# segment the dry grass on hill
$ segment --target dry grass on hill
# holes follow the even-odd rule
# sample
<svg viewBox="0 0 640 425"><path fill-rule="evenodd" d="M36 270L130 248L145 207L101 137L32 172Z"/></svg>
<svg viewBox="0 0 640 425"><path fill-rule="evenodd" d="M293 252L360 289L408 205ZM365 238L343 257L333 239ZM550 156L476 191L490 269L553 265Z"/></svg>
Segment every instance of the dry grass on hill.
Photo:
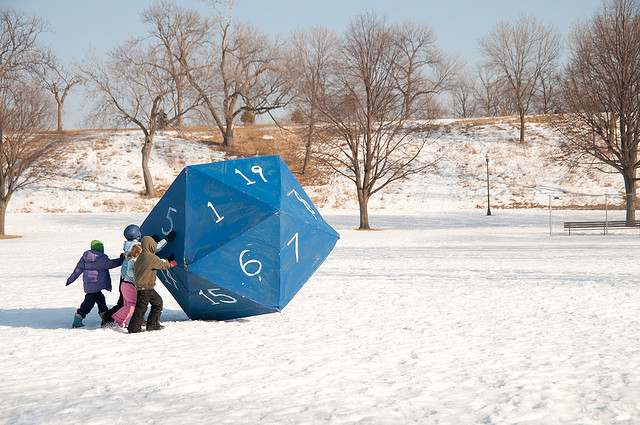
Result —
<svg viewBox="0 0 640 425"><path fill-rule="evenodd" d="M177 132L185 138L196 138L210 145L212 149L223 151L230 156L239 157L244 157L274 155L279 155L295 175L302 185L320 185L326 182L326 170L321 170L320 164L313 157L306 173L301 175L305 153L305 143L302 139L299 131L291 127L285 128L270 124L238 125L235 130L234 148L227 149L222 146L222 136L217 128L200 126L196 127L188 127Z"/></svg>

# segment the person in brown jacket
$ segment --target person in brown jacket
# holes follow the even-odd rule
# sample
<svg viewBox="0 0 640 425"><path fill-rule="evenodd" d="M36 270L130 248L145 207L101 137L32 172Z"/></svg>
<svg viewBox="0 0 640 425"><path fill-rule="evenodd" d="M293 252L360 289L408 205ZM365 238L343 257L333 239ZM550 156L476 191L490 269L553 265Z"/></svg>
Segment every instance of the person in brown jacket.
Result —
<svg viewBox="0 0 640 425"><path fill-rule="evenodd" d="M151 308L147 321L146 330L159 330L165 328L160 324L160 320L163 304L162 299L158 293L154 289L156 281L157 270L166 270L176 265L176 262L164 260L154 254L157 244L155 240L148 236L144 236L141 241L142 252L135 263L134 268L134 282L136 287L137 293L136 307L130 320L128 328L128 333L136 333L141 331L142 323L149 304L151 304Z"/></svg>

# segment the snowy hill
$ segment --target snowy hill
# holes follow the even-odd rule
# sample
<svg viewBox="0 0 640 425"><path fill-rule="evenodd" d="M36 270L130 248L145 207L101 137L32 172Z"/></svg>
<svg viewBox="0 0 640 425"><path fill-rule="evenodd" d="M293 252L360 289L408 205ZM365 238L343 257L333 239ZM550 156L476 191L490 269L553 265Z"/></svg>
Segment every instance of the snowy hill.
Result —
<svg viewBox="0 0 640 425"><path fill-rule="evenodd" d="M552 234L548 210L516 207L545 206L551 194L565 193L555 203L598 202L598 197L569 195L618 193L616 176L572 174L547 161L559 138L544 122L528 124L529 143L517 145L517 129L511 119L492 120L443 121L438 138L425 154L426 160L441 148L446 154L437 172L414 177L371 201L371 224L380 231L357 232L358 214L350 184L339 179L307 189L322 208L322 216L341 236L334 250L282 312L227 321L191 321L161 282L155 285L163 300L162 331L132 334L102 327L95 307L84 320L85 328L71 329L72 319L84 296L81 280L65 287L65 282L92 239L100 239L111 258L121 254L124 226L141 222L157 200L141 198L140 155L141 135L134 131L81 133L60 161L56 179L16 194L7 217L7 233L22 236L0 241L0 424L223 424L414 425L507 424L564 425L640 423L640 324L636 229L617 229L604 236L601 231L563 232L560 219ZM185 165L224 159L224 155L196 136L166 132L157 138L150 165L158 187L166 187ZM486 153L490 159L492 202L504 208L486 217ZM601 212L566 210L556 212L577 218ZM259 144L281 143L274 133L256 138ZM119 291L105 292L109 307L116 303ZM117 283L120 269L111 269L112 280Z"/></svg>
<svg viewBox="0 0 640 425"><path fill-rule="evenodd" d="M602 203L602 194L618 195L623 187L621 176L592 172L567 174L567 169L550 161L550 155L556 151L560 135L543 119L532 118L527 125L527 143L517 144L518 129L515 118L461 120L442 120L433 140L423 154L425 160L433 159L437 154L442 156L437 169L390 187L370 200L370 209L384 209L391 205L396 209L438 211L442 210L486 208L486 157L489 157L491 203L494 208L547 207L550 195L567 194L591 194L599 197L566 197L570 204ZM141 160L142 132L135 130L124 130L115 132L99 131L81 133L75 136L64 157L60 159L56 177L17 193L9 203L9 212L147 212L158 200L139 196L144 187L141 175ZM199 133L181 133L166 131L156 137L150 163L155 185L163 192L186 165L218 161L227 157L211 143L202 143ZM344 179L332 177L329 184L306 187L316 205L322 208L357 210L357 202L353 185ZM272 128L270 133L258 138L257 151L263 143L265 151L285 136Z"/></svg>

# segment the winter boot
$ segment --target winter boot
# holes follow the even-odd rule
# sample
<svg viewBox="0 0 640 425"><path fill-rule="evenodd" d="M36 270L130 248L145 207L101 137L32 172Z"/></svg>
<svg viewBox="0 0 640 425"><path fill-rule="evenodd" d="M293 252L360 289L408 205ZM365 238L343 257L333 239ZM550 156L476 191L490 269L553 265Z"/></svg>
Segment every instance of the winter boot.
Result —
<svg viewBox="0 0 640 425"><path fill-rule="evenodd" d="M84 327L84 325L82 321L84 319L77 313L76 313L73 321L72 328L77 328Z"/></svg>
<svg viewBox="0 0 640 425"><path fill-rule="evenodd" d="M100 313L99 311L99 315L101 318L101 327L103 328L112 326L113 322L113 319L110 318L109 315L105 314L107 313L107 311Z"/></svg>
<svg viewBox="0 0 640 425"><path fill-rule="evenodd" d="M162 324L158 324L152 325L147 324L146 329L148 331L153 331L160 330L164 329L164 326Z"/></svg>

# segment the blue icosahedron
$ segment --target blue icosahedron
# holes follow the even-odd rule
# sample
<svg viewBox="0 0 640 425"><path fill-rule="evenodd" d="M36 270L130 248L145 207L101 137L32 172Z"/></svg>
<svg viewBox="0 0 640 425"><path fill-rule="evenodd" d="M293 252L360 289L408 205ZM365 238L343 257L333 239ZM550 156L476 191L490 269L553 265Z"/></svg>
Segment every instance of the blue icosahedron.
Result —
<svg viewBox="0 0 640 425"><path fill-rule="evenodd" d="M174 230L177 237L159 253L165 258L172 254L179 265L165 271L158 271L158 276L190 319L223 320L276 312L284 308L327 257L339 238L339 234L327 224L282 159L278 156L266 156L190 166L184 168L141 225L142 234L162 237Z"/></svg>

